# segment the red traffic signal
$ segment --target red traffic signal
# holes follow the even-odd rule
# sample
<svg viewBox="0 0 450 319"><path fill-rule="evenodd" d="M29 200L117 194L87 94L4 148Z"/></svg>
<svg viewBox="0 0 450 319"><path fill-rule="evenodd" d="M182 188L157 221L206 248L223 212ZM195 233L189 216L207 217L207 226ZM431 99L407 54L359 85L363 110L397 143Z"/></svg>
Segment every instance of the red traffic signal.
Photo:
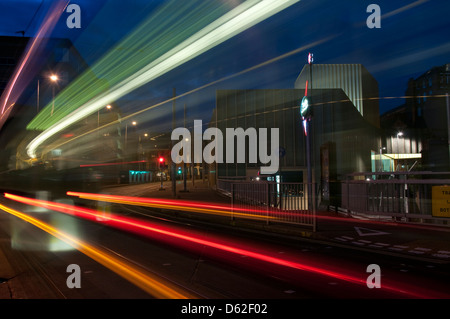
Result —
<svg viewBox="0 0 450 319"><path fill-rule="evenodd" d="M158 166L160 169L164 167L165 163L165 161L164 157L159 157L158 160Z"/></svg>

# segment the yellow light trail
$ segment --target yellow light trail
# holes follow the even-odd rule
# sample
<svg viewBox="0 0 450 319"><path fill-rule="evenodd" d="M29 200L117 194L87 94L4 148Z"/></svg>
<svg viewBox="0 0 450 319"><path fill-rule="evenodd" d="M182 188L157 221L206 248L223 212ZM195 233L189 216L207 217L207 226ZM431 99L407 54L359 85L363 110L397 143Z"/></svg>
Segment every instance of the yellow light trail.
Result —
<svg viewBox="0 0 450 319"><path fill-rule="evenodd" d="M52 226L26 214L0 204L0 209L33 225L45 231L55 237L65 242L89 257L116 273L156 298L165 299L196 299L197 297L192 294L187 292L164 279L159 278L155 275L147 271L138 269L133 265L126 261L118 258L78 239L57 229Z"/></svg>
<svg viewBox="0 0 450 319"><path fill-rule="evenodd" d="M72 196L76 196L83 199L114 203L136 206L159 208L169 210L179 210L200 213L210 214L229 217L231 216L250 219L262 220L272 219L270 220L277 219L276 217L267 215L267 211L254 209L246 209L246 211L250 211L253 213L244 213L236 211L238 208L232 211L231 207L226 207L217 205L192 203L184 201L176 201L174 200L168 201L146 198L135 198L127 196L122 196L98 194L67 192L67 195Z"/></svg>

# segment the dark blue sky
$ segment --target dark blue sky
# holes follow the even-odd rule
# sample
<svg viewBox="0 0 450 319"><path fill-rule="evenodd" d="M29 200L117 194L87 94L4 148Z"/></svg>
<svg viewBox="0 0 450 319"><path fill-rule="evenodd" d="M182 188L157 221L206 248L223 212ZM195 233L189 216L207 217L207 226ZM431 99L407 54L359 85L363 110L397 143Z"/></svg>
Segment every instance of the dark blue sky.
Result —
<svg viewBox="0 0 450 319"><path fill-rule="evenodd" d="M145 91L157 97L170 97L173 86L180 93L191 90L199 86L235 73L319 40L331 37L331 39L311 49L314 53L315 63L362 63L378 81L380 97L402 97L405 93L408 79L420 75L432 67L450 63L450 20L448 16L450 9L450 0L391 1L387 0L344 0L340 1L322 0L303 0L284 11L274 16L171 72L162 78L140 89L145 101ZM52 36L70 38L88 63L93 63L122 38L131 32L138 23L163 1L135 0L71 0L82 8L82 29L68 29L65 24L68 14L63 15ZM213 108L215 89L224 88L242 89L255 88L293 88L294 82L306 61L307 51L302 51L264 67L224 82L187 99L185 103L203 105L209 102ZM25 30L28 37L33 35L51 1L47 0L0 0L0 35L15 35L16 31ZM381 9L381 29L369 29L366 24L367 15L366 8L371 3L377 3ZM402 104L405 100L399 99L380 99L380 112ZM230 0L231 5L242 1ZM220 3L227 0L210 0Z"/></svg>

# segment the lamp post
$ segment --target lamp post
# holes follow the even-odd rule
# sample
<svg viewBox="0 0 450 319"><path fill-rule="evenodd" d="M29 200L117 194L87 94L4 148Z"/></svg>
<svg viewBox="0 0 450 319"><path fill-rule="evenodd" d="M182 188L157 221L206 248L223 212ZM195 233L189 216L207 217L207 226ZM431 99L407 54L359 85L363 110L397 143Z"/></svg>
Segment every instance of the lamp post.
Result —
<svg viewBox="0 0 450 319"><path fill-rule="evenodd" d="M55 85L52 85L52 104L51 117L53 114L54 110L54 106L55 90ZM56 84L59 79L57 75L53 74L50 76L50 80L54 83Z"/></svg>
<svg viewBox="0 0 450 319"><path fill-rule="evenodd" d="M38 77L37 84L37 115L39 112L40 92L40 81Z"/></svg>
<svg viewBox="0 0 450 319"><path fill-rule="evenodd" d="M37 113L39 113L40 105L40 79L38 76L37 83L37 102L36 100ZM56 83L59 79L57 75L55 74L53 74L48 77L48 78L50 81L56 84ZM52 104L52 108L51 115L53 114L54 108L54 94L55 96L54 84L52 87L52 97L53 99Z"/></svg>
<svg viewBox="0 0 450 319"><path fill-rule="evenodd" d="M100 108L97 112L97 130L99 136L100 134L99 130L100 114L99 116ZM108 110L111 110L112 106L108 104L105 108Z"/></svg>
<svg viewBox="0 0 450 319"><path fill-rule="evenodd" d="M386 150L386 147L380 147L379 151L380 155L380 172L384 171L383 170L383 166L382 153L383 150Z"/></svg>
<svg viewBox="0 0 450 319"><path fill-rule="evenodd" d="M400 156L399 138L401 136L403 136L403 132L398 132L397 135L397 152L398 156L397 171L399 170Z"/></svg>
<svg viewBox="0 0 450 319"><path fill-rule="evenodd" d="M128 123L126 123L125 130L125 151L128 152L127 145L127 141L128 135L127 130L128 132ZM137 124L137 122L136 121L132 121L131 125L132 124L134 126L138 125Z"/></svg>
<svg viewBox="0 0 450 319"><path fill-rule="evenodd" d="M186 160L189 155L190 157L190 151L188 154L184 154L185 151L186 153L186 149L187 148L183 147L183 190L179 191L182 192L188 192L187 187L187 180L186 182L187 176L187 167ZM186 129L186 104L184 104L184 126ZM184 141L189 142L189 140L187 137ZM186 144L187 146L187 143Z"/></svg>

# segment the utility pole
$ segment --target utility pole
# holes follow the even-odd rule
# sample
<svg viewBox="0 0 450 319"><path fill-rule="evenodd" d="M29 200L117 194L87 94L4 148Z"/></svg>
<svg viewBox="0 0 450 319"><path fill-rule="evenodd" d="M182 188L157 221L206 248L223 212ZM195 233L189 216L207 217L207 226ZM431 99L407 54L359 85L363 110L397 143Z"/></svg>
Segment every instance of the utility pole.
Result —
<svg viewBox="0 0 450 319"><path fill-rule="evenodd" d="M176 167L175 163L172 159L171 164L171 169L172 189L172 194L175 198L176 196L176 171L175 173ZM173 94L172 113L172 129L175 130L176 122L175 124L176 118L176 114L175 116L176 108L176 90L177 89L173 88ZM172 139L171 144L171 148L172 150L174 146L174 142Z"/></svg>
<svg viewBox="0 0 450 319"><path fill-rule="evenodd" d="M187 157L184 153L186 150L187 149L183 148L183 187L184 186L182 191L179 192L188 192L186 185L187 181L186 182L187 176L187 172L186 167L187 169L186 161ZM186 104L184 104L184 128L186 128ZM194 142L192 141L188 141L190 142L189 145L190 145ZM189 155L190 157L190 154L186 154ZM191 137L192 139L192 136Z"/></svg>
<svg viewBox="0 0 450 319"><path fill-rule="evenodd" d="M450 94L446 93L446 98L447 114L448 132L448 139L449 157L449 161L450 159L450 102L449 95Z"/></svg>
<svg viewBox="0 0 450 319"><path fill-rule="evenodd" d="M305 88L305 93L300 106L300 114L302 118L302 122L304 130L306 142L306 154L307 176L307 189L308 210L313 212L313 228L315 232L317 225L316 226L315 206L314 191L312 179L311 150L311 130L313 113L311 99L308 93L308 81L306 81ZM310 52L308 56L308 61L310 72L309 84L312 91L312 76L313 56Z"/></svg>
<svg viewBox="0 0 450 319"><path fill-rule="evenodd" d="M38 77L37 84L37 113L39 113L40 101L40 81Z"/></svg>

